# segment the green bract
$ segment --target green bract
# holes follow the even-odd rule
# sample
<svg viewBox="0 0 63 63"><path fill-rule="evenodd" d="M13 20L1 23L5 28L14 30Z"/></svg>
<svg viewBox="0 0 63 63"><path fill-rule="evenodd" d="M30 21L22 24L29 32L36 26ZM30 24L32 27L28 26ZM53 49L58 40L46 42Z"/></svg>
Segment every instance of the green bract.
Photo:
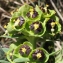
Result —
<svg viewBox="0 0 63 63"><path fill-rule="evenodd" d="M42 13L39 7L36 5L36 7L34 9L33 7L29 9L30 10L31 9L32 10L36 10L34 11L38 13L34 15L36 15L36 17L35 18L31 17L27 17L28 22L29 21L34 21L32 22L40 20L42 15ZM31 12L33 13L33 11ZM28 12L29 12L30 11L28 11ZM34 14L32 14L32 15L33 15Z"/></svg>
<svg viewBox="0 0 63 63"><path fill-rule="evenodd" d="M34 8L31 6L26 4L22 6L18 9L19 10L13 13L15 14L13 14L11 19L10 20L10 21L7 26L7 31L9 32L13 32L18 31L24 34L29 34L29 36L33 36L40 37L44 35L46 31L48 33L46 34L50 34L53 35L51 34L55 34L59 33L60 29L61 31L61 26L59 22L59 20L57 16L55 16L55 11L53 10L49 10L49 14L47 11L48 10L47 7L44 7L44 11L46 12L44 12L39 8L40 7L36 5L36 7ZM42 29L39 33L35 33L35 29L34 31L29 29L31 28L30 27L34 22L38 22L42 24L42 28L41 29ZM52 30L52 32L50 32L48 32L47 27L48 27L47 24L51 18L52 19L56 22L56 26L57 24L55 31L53 30L55 29L51 29L50 31ZM54 31L54 33L52 33L53 31ZM40 26L38 27L40 28ZM35 27L36 29L36 26ZM25 32L24 33L24 31L25 31Z"/></svg>
<svg viewBox="0 0 63 63"><path fill-rule="evenodd" d="M54 35L55 35L61 31L61 26L59 22L59 20L57 16L53 15L46 23L46 28L47 32L46 30L47 34Z"/></svg>
<svg viewBox="0 0 63 63"><path fill-rule="evenodd" d="M14 52L15 56L19 58L22 57L28 57L30 52L31 52L33 48L32 44L27 41L25 42L24 43L19 45L15 50Z"/></svg>
<svg viewBox="0 0 63 63"><path fill-rule="evenodd" d="M7 53L6 52L6 56L9 62L14 63L16 62L13 62L14 57L13 59L14 55L14 50L15 50L17 46L15 44L11 44Z"/></svg>
<svg viewBox="0 0 63 63"><path fill-rule="evenodd" d="M30 6L26 4L22 6L17 10L19 11L14 12L14 13L11 18L9 24L8 23L7 28L8 32L11 32L15 30L16 31L20 31L25 27L26 19L26 14L28 11L30 7ZM19 23L18 25L19 21L17 20L19 17L23 17L24 21L24 24L23 25L19 27ZM17 29L16 27L17 25Z"/></svg>
<svg viewBox="0 0 63 63"><path fill-rule="evenodd" d="M29 57L32 62L36 62L39 63L37 62L42 63L40 62L44 63L48 61L49 57L49 53L43 48L36 48L38 49L34 49L30 54ZM43 54L43 55L42 56L42 54Z"/></svg>
<svg viewBox="0 0 63 63"><path fill-rule="evenodd" d="M42 36L45 33L46 30L45 28L45 24L39 21L35 21L35 22L28 22L26 23L26 32L29 33L30 36L36 36L36 37L39 37ZM39 23L41 23L39 24ZM40 24L41 24L41 25ZM34 26L35 25L35 26ZM37 27L38 26L38 27Z"/></svg>
<svg viewBox="0 0 63 63"><path fill-rule="evenodd" d="M53 10L48 9L49 13L44 13L44 16L45 18L53 16L55 13L55 11Z"/></svg>
<svg viewBox="0 0 63 63"><path fill-rule="evenodd" d="M12 22L9 22L7 26L7 31L10 33L15 31L15 29Z"/></svg>
<svg viewBox="0 0 63 63"><path fill-rule="evenodd" d="M47 9L48 6L47 5L44 7L40 7L40 8L42 12L42 17L44 18L48 18L52 16L57 12L53 11L55 10Z"/></svg>

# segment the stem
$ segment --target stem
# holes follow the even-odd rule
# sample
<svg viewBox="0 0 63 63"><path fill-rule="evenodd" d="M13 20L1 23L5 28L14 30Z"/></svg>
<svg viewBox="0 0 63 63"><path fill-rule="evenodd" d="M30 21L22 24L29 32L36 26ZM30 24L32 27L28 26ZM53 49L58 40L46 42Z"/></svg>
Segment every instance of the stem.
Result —
<svg viewBox="0 0 63 63"><path fill-rule="evenodd" d="M36 47L36 42L35 37L30 37L30 41L33 46L33 49L37 48Z"/></svg>
<svg viewBox="0 0 63 63"><path fill-rule="evenodd" d="M40 6L40 0L38 0L38 6Z"/></svg>
<svg viewBox="0 0 63 63"><path fill-rule="evenodd" d="M24 31L23 29L22 32L27 40L33 45L33 49L37 48L36 47L36 37L32 36L29 36L27 32L26 34L26 30Z"/></svg>
<svg viewBox="0 0 63 63"><path fill-rule="evenodd" d="M37 48L36 47L36 37L31 36L27 36L29 37L26 37L29 42L33 45L33 49Z"/></svg>

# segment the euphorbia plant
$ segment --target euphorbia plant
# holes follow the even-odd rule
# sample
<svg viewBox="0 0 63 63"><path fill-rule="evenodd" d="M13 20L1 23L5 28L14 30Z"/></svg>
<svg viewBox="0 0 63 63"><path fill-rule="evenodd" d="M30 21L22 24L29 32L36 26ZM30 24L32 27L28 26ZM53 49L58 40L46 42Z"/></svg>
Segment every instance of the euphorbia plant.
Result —
<svg viewBox="0 0 63 63"><path fill-rule="evenodd" d="M54 57L54 56L56 52L54 49L54 35L55 37L61 30L61 24L59 22L59 18L55 15L55 11L53 10L47 9L47 6L43 7L45 8L42 7L42 8L37 5L36 5L35 9L34 7L27 4L25 4L21 6L18 10L19 11L14 12L11 18L9 24L8 22L7 29L5 35L3 35L4 38L4 36L8 37L7 36L12 38L16 38L17 42L18 43L11 44L7 52L6 51L6 56L9 62L12 63L20 63L18 62L23 63L47 63L51 61L49 61L50 57L52 57L50 58ZM39 39L40 42L40 40L43 41L41 47L37 47L36 45ZM20 42L18 41L19 39L20 41ZM52 37L53 39L51 39ZM4 48L3 49L4 51Z"/></svg>

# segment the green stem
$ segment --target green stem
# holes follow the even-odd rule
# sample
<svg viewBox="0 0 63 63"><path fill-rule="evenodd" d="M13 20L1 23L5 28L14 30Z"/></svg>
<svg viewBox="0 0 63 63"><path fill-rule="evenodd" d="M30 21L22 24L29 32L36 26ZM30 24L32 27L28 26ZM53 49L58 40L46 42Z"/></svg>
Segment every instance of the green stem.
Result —
<svg viewBox="0 0 63 63"><path fill-rule="evenodd" d="M36 39L35 41L36 38L35 37L31 37L30 39L30 43L33 45L33 49L37 48L36 47Z"/></svg>
<svg viewBox="0 0 63 63"><path fill-rule="evenodd" d="M29 37L26 37L29 42L33 45L33 49L37 48L36 47L36 37L31 36L27 36Z"/></svg>
<svg viewBox="0 0 63 63"><path fill-rule="evenodd" d="M24 31L23 29L22 32L27 40L33 45L33 49L37 48L36 47L36 37L32 36L29 36L27 32L26 34L26 30Z"/></svg>

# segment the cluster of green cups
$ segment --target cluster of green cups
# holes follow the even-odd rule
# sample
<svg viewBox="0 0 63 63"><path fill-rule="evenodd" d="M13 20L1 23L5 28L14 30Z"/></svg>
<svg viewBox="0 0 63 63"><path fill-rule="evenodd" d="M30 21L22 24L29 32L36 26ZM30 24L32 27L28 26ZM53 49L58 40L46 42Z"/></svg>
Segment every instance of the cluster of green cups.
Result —
<svg viewBox="0 0 63 63"><path fill-rule="evenodd" d="M7 31L9 35L10 36L12 37L13 36L15 37L18 33L18 37L23 39L22 40L25 38L27 40L24 42L20 41L23 42L17 46L16 45L12 45L12 43L9 50L7 53L7 59L12 63L19 62L17 61L28 63L26 62L33 63L35 62L36 63L40 62L38 63L46 63L48 61L49 63L48 59L51 57L49 53L52 53L52 50L54 50L54 45L53 41L46 41L43 45L42 47L35 47L37 39L35 38L40 38L44 39L42 38L46 39L44 37L48 38L49 36L53 36L53 37L58 34L61 30L61 24L59 22L59 18L54 14L57 13L53 10L47 9L47 6L43 7L39 7L37 4L36 7L31 6L27 4L25 4L21 6L18 10L19 11L14 12L10 20L10 21L7 26ZM21 34L22 36L22 37L20 36ZM24 38L23 37L24 35Z"/></svg>

